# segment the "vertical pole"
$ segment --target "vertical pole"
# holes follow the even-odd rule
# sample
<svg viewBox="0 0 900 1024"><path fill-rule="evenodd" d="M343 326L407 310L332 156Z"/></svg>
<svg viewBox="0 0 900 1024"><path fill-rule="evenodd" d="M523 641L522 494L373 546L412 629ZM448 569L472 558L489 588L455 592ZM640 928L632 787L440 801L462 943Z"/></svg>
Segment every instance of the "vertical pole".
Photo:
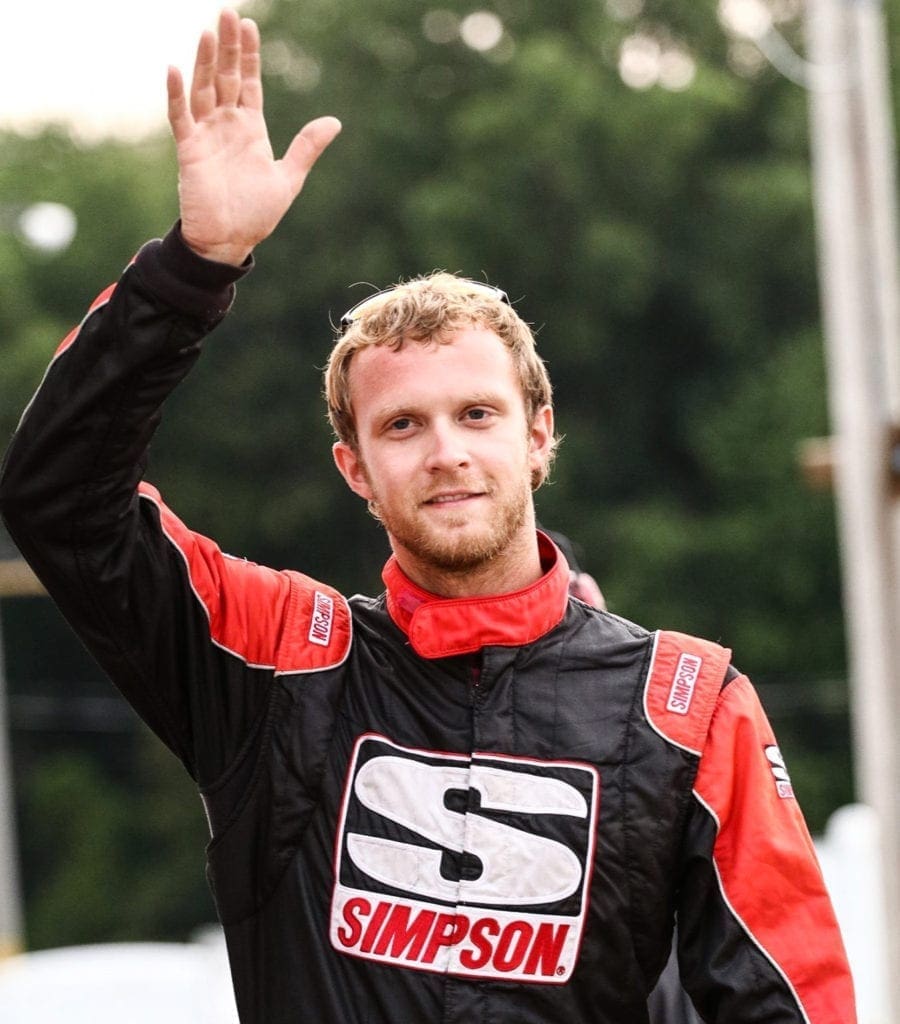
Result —
<svg viewBox="0 0 900 1024"><path fill-rule="evenodd" d="M11 762L8 738L9 734L6 710L6 684L2 621L0 616L0 960L23 950L23 922L21 909L13 791L10 766Z"/></svg>
<svg viewBox="0 0 900 1024"><path fill-rule="evenodd" d="M870 239L874 289L880 323L879 338L887 416L893 425L900 424L900 282L896 191L895 142L888 70L889 58L885 37L885 23L881 0L853 0L849 12L852 22L851 36L855 40L857 56L856 70L860 99L860 160L866 185L860 198L865 202Z"/></svg>
<svg viewBox="0 0 900 1024"><path fill-rule="evenodd" d="M900 1020L900 823L898 819L900 771L896 688L900 655L900 603L897 590L898 546L890 470L892 413L900 402L900 392L891 394L897 372L896 229L893 202L893 153L888 151L883 71L871 65L879 59L880 6L870 0L807 0L807 26L810 57L816 66L836 72L810 91L813 173L832 431L836 439L835 483L842 558L858 788L862 800L875 810L879 819L886 919L889 923L886 976L890 979L887 1020Z"/></svg>

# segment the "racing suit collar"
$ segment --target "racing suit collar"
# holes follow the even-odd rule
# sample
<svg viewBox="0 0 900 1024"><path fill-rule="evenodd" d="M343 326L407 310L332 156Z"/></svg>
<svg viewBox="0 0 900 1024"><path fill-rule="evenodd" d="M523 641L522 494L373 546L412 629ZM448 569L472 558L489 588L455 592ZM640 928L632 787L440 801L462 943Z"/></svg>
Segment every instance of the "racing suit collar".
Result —
<svg viewBox="0 0 900 1024"><path fill-rule="evenodd" d="M526 588L505 594L449 599L439 597L419 587L406 576L393 556L386 563L381 577L387 588L387 607L392 619L408 636L411 646L419 656L430 659L473 653L488 645L520 646L537 640L560 622L565 612L568 598L569 567L562 553L546 535L538 531L539 554L545 575Z"/></svg>

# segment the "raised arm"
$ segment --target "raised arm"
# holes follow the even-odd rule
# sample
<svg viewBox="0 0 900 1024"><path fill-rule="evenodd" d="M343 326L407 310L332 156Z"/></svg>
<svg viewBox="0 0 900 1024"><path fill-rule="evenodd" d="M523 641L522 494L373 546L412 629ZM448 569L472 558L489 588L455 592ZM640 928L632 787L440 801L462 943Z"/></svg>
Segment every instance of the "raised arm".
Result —
<svg viewBox="0 0 900 1024"><path fill-rule="evenodd" d="M12 537L86 645L146 721L177 754L201 784L217 778L232 761L257 719L273 672L284 663L283 636L307 635L287 623L296 603L296 578L224 556L214 544L183 526L143 479L150 444L165 400L197 360L205 337L227 313L248 252L272 231L300 189L307 172L340 127L333 118L314 121L299 133L282 161L273 159L262 114L258 35L255 25L225 10L216 33L205 33L200 42L191 98L187 102L177 71L169 77L170 113L179 155L183 228L144 246L117 284L102 292L82 322L65 338L20 423L0 471L0 509Z"/></svg>
<svg viewBox="0 0 900 1024"><path fill-rule="evenodd" d="M190 248L208 259L240 266L257 244L270 235L299 193L312 166L341 129L338 119L323 116L308 123L297 133L281 160L274 157L263 113L259 33L255 23L226 8L219 17L217 32L203 32L198 47L190 94L186 94L182 77L176 68L168 69L168 116L177 147L182 234Z"/></svg>

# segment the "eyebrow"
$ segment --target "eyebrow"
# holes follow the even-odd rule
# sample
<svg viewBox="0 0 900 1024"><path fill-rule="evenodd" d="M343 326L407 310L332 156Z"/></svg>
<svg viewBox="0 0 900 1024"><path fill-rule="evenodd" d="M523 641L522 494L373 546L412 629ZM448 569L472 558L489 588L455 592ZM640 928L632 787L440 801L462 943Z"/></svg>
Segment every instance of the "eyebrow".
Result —
<svg viewBox="0 0 900 1024"><path fill-rule="evenodd" d="M501 397L495 393L483 392L478 392L471 396L464 404L468 406L471 405L488 405L501 406L505 404Z"/></svg>
<svg viewBox="0 0 900 1024"><path fill-rule="evenodd" d="M375 414L374 419L381 422L395 418L416 413L423 406L419 402L397 402L383 408ZM462 409L474 406L489 405L499 408L505 407L506 403L497 393L477 392L465 396L464 400L458 404ZM424 407L427 411L430 406L426 405Z"/></svg>

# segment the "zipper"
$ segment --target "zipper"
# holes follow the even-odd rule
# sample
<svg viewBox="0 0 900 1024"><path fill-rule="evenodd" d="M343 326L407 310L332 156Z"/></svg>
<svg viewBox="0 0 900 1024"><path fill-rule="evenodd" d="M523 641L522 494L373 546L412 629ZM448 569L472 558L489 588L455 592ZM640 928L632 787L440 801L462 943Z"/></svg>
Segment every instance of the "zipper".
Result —
<svg viewBox="0 0 900 1024"><path fill-rule="evenodd" d="M470 656L469 663L469 682L470 688L474 693L479 687L481 682L482 670L482 653L478 652Z"/></svg>

